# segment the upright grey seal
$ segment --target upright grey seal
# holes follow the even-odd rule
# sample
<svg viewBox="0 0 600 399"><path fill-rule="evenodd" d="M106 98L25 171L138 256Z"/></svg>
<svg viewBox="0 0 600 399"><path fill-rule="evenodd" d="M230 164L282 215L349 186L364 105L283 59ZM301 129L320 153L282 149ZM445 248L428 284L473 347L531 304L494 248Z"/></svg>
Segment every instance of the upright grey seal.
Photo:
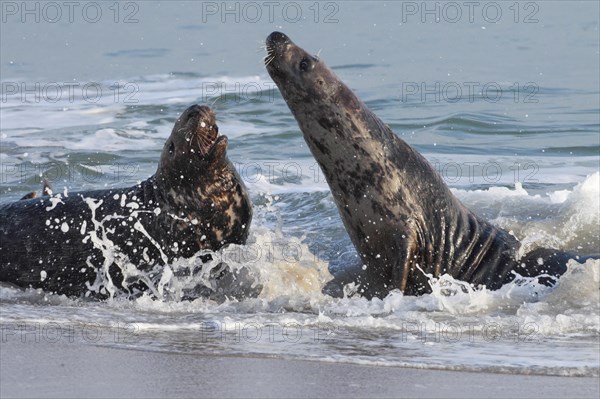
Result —
<svg viewBox="0 0 600 399"><path fill-rule="evenodd" d="M341 286L352 281L360 284L360 292L367 297L383 297L396 288L408 295L417 295L430 292L429 276L437 277L447 273L460 280L493 290L514 279L513 271L523 276L545 276L547 283L566 272L566 261L574 255L550 249L536 249L519 260L518 251L521 245L516 238L472 213L455 197L427 160L399 137L361 102L359 98L320 60L296 45L283 33L273 32L266 40L267 54L265 61L266 67L295 118L313 155L323 171L346 229L361 258L360 266L341 272L324 290L335 296L341 295Z"/></svg>
<svg viewBox="0 0 600 399"><path fill-rule="evenodd" d="M66 195L33 197L0 206L0 281L23 287L41 288L50 292L76 296L92 291L100 297L106 296L107 284L130 293L146 289L152 284L153 278L162 273L164 266L180 258L188 258L202 250L217 250L229 244L244 244L248 236L252 215L252 206L245 186L226 154L228 138L219 134L215 113L209 107L194 105L185 110L177 120L162 152L156 173L136 186L124 188L70 193ZM195 290L210 297L210 290Z"/></svg>

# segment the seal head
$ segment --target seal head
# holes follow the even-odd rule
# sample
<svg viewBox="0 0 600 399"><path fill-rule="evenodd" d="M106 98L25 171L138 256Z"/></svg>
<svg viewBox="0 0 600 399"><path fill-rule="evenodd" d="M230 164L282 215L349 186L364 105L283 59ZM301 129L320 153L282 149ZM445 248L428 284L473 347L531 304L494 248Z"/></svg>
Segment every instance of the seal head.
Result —
<svg viewBox="0 0 600 399"><path fill-rule="evenodd" d="M184 111L175 123L171 134L164 146L154 180L164 204L163 208L177 216L173 218L174 230L182 231L189 230L197 246L193 246L189 249L194 252L200 249L217 249L226 244L240 244L245 243L249 230L252 213L251 202L241 179L226 155L228 140L226 136L220 135L214 111L206 106L193 105Z"/></svg>
<svg viewBox="0 0 600 399"><path fill-rule="evenodd" d="M359 108L356 97L318 57L310 54L293 43L289 37L280 32L273 32L266 40L267 55L264 60L268 72L278 86L285 100L293 113L298 111L294 104L302 105L302 109L316 107L325 103L329 105L338 104L342 107L350 108L355 110Z"/></svg>

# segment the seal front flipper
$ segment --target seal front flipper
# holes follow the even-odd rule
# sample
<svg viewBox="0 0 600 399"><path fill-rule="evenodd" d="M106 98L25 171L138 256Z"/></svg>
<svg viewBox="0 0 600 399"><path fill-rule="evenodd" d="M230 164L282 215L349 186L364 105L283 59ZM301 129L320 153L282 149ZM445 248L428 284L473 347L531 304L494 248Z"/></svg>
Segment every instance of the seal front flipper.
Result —
<svg viewBox="0 0 600 399"><path fill-rule="evenodd" d="M367 256L348 264L333 269L330 264L330 271L334 278L325 284L322 293L337 298L342 298L347 293L345 287L349 284L355 284L356 290L360 295L370 299L377 297L382 298L388 295L391 290L397 289L403 292L408 288L421 287L427 289L427 278L418 267L418 258L416 252L415 240L412 234L400 234L396 233L388 235L404 237L395 245L388 245Z"/></svg>
<svg viewBox="0 0 600 399"><path fill-rule="evenodd" d="M365 271L362 267L364 262L357 260L349 264L342 265L334 271L330 264L330 272L334 278L326 283L322 290L322 294L337 298L343 298L345 294L345 287L349 284L354 284L358 286L358 288L362 287L367 280Z"/></svg>

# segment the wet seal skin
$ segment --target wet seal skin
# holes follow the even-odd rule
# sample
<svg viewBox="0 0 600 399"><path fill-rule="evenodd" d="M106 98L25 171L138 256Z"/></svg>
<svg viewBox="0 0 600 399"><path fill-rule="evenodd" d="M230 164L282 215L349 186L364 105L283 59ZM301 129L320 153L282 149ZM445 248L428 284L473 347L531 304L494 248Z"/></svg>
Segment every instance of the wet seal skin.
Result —
<svg viewBox="0 0 600 399"><path fill-rule="evenodd" d="M446 273L457 279L494 290L513 280L516 273L528 277L540 276L544 283L551 284L566 271L566 262L575 255L551 249L537 249L518 259L520 244L516 238L472 213L456 198L426 159L396 135L317 57L311 55L295 44L284 33L274 32L266 40L267 55L265 59L266 69L276 84L296 120L313 155L319 164L329 185L343 223L361 259L359 264L334 273L334 279L326 285L324 292L333 296L343 296L343 285L353 282L359 284L359 293L369 298L386 296L391 290L398 289L409 296L432 292L427 275L437 277Z"/></svg>
<svg viewBox="0 0 600 399"><path fill-rule="evenodd" d="M133 187L50 195L46 183L43 196L27 198L0 206L0 280L21 287L41 288L46 291L71 296L89 295L91 286L94 296L104 297L106 285L98 286L101 270L106 270L104 279L121 291L132 293L143 291L156 284L153 278L161 275L165 267L179 258L189 258L202 250L216 251L229 244L244 244L248 236L252 215L252 206L245 186L226 154L228 138L219 134L215 113L208 106L192 105L181 114L164 146L156 172L153 176ZM193 291L197 296L241 296L257 294L229 274L227 266L220 265L213 271L215 279L225 282L216 290L205 287ZM123 274L123 266L130 272Z"/></svg>

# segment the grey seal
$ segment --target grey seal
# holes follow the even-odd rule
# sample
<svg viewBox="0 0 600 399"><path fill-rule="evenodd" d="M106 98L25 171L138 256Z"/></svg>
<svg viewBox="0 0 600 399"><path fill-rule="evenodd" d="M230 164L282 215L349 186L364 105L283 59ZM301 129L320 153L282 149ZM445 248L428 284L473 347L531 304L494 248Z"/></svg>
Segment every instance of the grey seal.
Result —
<svg viewBox="0 0 600 399"><path fill-rule="evenodd" d="M549 284L565 272L567 260L576 256L566 252L541 248L519 257L520 242L512 235L484 220L466 208L451 192L442 179L426 159L398 136L372 112L365 105L319 58L311 55L295 44L284 33L274 32L266 39L267 54L265 61L267 71L276 84L299 126L311 152L320 166L329 185L343 223L360 257L359 264L336 273L334 280L326 286L324 291L334 296L341 296L343 285L352 282L359 284L361 293L368 298L385 296L395 288L407 295L418 295L431 292L430 279L447 273L457 279L494 290L513 280L517 274L526 277L542 276L541 281Z"/></svg>
<svg viewBox="0 0 600 399"><path fill-rule="evenodd" d="M132 187L78 192L50 196L46 182L43 196L27 195L25 199L0 206L0 281L23 287L40 288L48 292L77 296L91 293L101 298L107 297L107 284L127 294L140 292L155 284L166 266L180 258L189 258L200 251L216 251L230 244L244 244L248 236L252 215L252 205L244 183L227 157L228 137L219 134L215 112L207 106L193 105L186 109L178 118L163 148L156 172L153 176ZM227 266L215 268L216 278L235 285L235 278L226 277L227 270ZM210 296L216 293L207 288L193 290L197 296ZM232 287L233 296L237 295L239 287ZM203 261L210 260L210 255L204 255ZM249 294L242 289L242 295Z"/></svg>

